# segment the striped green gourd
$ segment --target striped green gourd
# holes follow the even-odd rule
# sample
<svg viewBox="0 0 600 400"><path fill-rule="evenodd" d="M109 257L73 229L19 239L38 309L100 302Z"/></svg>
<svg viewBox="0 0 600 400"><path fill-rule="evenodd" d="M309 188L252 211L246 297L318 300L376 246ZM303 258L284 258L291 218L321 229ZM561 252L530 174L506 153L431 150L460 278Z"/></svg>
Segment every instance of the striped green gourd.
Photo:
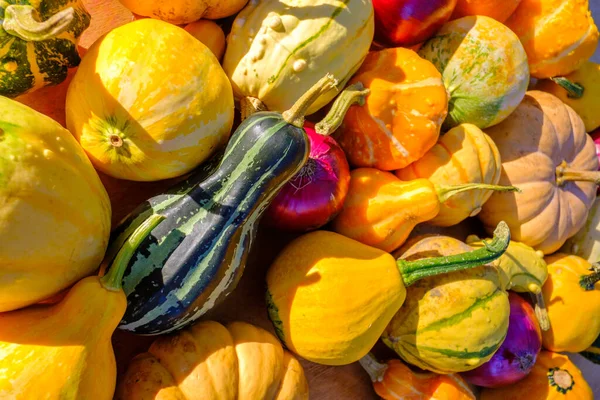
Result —
<svg viewBox="0 0 600 400"><path fill-rule="evenodd" d="M91 17L80 0L0 0L0 96L13 97L50 85L57 85L66 79L69 68L78 66L80 62L77 44L82 33L89 26Z"/></svg>
<svg viewBox="0 0 600 400"><path fill-rule="evenodd" d="M278 191L306 162L309 152L308 138L302 127L306 110L318 96L334 87L337 82L328 74L302 96L290 110L283 113L271 112L259 112L246 119L233 134L218 165L208 164L169 192L150 199L126 218L114 232L107 258L109 262L138 226L154 215L165 217L136 249L123 278L123 288L128 298L128 306L119 328L131 332L150 335L167 333L186 326L223 301L233 290L241 277L246 259L253 242L259 220L263 212Z"/></svg>
<svg viewBox="0 0 600 400"><path fill-rule="evenodd" d="M382 335L382 341L407 362L426 370L444 374L462 372L473 369L489 360L498 349L504 340L508 329L510 306L507 293L502 287L498 271L495 265L488 264L471 269L425 278L408 287L405 304L394 316ZM450 237L442 236L415 237L393 254L405 260L413 260L435 256L447 256L473 250L470 246Z"/></svg>

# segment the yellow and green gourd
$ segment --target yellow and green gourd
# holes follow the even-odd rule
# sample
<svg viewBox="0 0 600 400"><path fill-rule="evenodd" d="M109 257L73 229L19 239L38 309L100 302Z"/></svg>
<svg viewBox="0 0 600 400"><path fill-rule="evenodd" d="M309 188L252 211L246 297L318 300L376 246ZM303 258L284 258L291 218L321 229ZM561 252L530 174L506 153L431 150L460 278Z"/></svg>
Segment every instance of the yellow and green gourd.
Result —
<svg viewBox="0 0 600 400"><path fill-rule="evenodd" d="M77 48L79 38L85 29L89 26L91 17L80 0L1 0L0 5L0 95L14 97L50 85L56 85L66 80L68 69L79 65L80 59Z"/></svg>

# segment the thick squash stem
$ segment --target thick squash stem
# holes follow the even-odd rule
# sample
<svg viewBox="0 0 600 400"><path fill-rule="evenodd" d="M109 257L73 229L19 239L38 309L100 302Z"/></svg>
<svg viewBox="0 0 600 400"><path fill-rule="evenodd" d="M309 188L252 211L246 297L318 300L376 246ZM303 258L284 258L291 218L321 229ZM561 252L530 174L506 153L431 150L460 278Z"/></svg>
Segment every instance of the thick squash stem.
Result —
<svg viewBox="0 0 600 400"><path fill-rule="evenodd" d="M487 184L477 183L470 183L466 184L447 186L437 186L436 184L436 189L440 203L444 203L451 197L455 195L466 191L475 190L490 190L504 192L522 192L519 188L512 186L503 186Z"/></svg>
<svg viewBox="0 0 600 400"><path fill-rule="evenodd" d="M591 291L595 289L595 284L600 281L600 264L595 262L592 266L593 271L591 274L582 276L580 278L579 283L582 288L587 291Z"/></svg>
<svg viewBox="0 0 600 400"><path fill-rule="evenodd" d="M128 238L119 251L110 267L109 271L105 276L101 278L101 283L107 290L114 291L120 291L122 287L122 280L126 269L133 254L143 241L150 233L165 217L161 215L154 214L150 216L139 226L135 230Z"/></svg>
<svg viewBox="0 0 600 400"><path fill-rule="evenodd" d="M304 124L304 118L306 113L312 104L320 97L337 86L338 82L333 76L332 74L327 74L322 78L303 95L296 102L290 109L282 113L283 119L287 122L299 128L302 128Z"/></svg>
<svg viewBox="0 0 600 400"><path fill-rule="evenodd" d="M600 186L600 171L583 171L573 170L569 168L567 163L564 160L556 169L556 181L558 186L561 186L570 181L579 181L592 182Z"/></svg>
<svg viewBox="0 0 600 400"><path fill-rule="evenodd" d="M368 353L358 361L363 368L369 375L373 383L374 382L382 382L384 378L386 370L388 369L388 365L386 364L379 363L372 353Z"/></svg>
<svg viewBox="0 0 600 400"><path fill-rule="evenodd" d="M240 105L241 121L243 121L253 114L257 112L263 111L267 111L267 107L260 99L253 97L243 97L240 101Z"/></svg>
<svg viewBox="0 0 600 400"><path fill-rule="evenodd" d="M504 254L510 242L510 231L508 225L502 220L496 228L494 232L494 236L491 242L483 242L484 246L473 251L455 255L440 257L426 258L413 261L397 260L397 265L399 269L405 285L408 286L423 278L466 269L483 265L495 260Z"/></svg>
<svg viewBox="0 0 600 400"><path fill-rule="evenodd" d="M555 83L560 86L567 91L568 95L566 96L570 98L578 99L582 97L584 93L584 88L582 85L573 82L566 78L562 77L552 77L551 80Z"/></svg>
<svg viewBox="0 0 600 400"><path fill-rule="evenodd" d="M535 306L534 311L540 327L541 331L548 331L550 328L550 322L542 292L541 288L538 286L536 290L531 292L530 295Z"/></svg>
<svg viewBox="0 0 600 400"><path fill-rule="evenodd" d="M337 130L341 124L347 112L352 105L356 104L362 107L365 103L366 96L370 93L370 89L365 89L361 82L358 82L347 87L336 99L327 115L320 122L315 125L315 131L319 134L327 136Z"/></svg>
<svg viewBox="0 0 600 400"><path fill-rule="evenodd" d="M4 19L2 23L3 29L10 35L18 37L23 40L28 41L42 41L54 38L68 29L69 25L73 22L75 15L75 11L72 6L59 12L42 22L38 21L36 10L32 6L26 5L9 5L5 10Z"/></svg>

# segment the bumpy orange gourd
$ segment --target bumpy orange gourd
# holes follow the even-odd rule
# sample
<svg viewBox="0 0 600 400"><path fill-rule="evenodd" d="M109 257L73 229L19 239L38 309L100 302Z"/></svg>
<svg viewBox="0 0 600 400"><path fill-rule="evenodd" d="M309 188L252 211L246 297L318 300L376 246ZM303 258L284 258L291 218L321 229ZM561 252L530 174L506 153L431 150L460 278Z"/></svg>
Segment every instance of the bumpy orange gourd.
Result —
<svg viewBox="0 0 600 400"><path fill-rule="evenodd" d="M221 60L225 51L226 43L225 34L219 25L213 21L205 19L193 22L185 26L184 29L210 49L218 60Z"/></svg>
<svg viewBox="0 0 600 400"><path fill-rule="evenodd" d="M594 54L598 41L598 30L592 18L589 8L588 0L522 0L517 8L505 24L518 35L527 53L531 76L539 79L565 75L577 69Z"/></svg>
<svg viewBox="0 0 600 400"><path fill-rule="evenodd" d="M600 269L593 272L591 264L581 257L559 253L545 258L548 265L548 278L542 289L550 321L550 329L542 334L544 348L558 352L581 352L591 346L600 333L600 282Z"/></svg>
<svg viewBox="0 0 600 400"><path fill-rule="evenodd" d="M412 371L407 365L396 359L392 359L383 364L379 363L370 353L358 361L370 376L376 393L385 400L407 399L424 400L476 400L475 396L470 388L463 378L456 374L441 375L433 373L421 373Z"/></svg>
<svg viewBox="0 0 600 400"><path fill-rule="evenodd" d="M476 189L515 190L512 186L502 187L484 184L448 185L438 185L426 179L417 179L410 181L401 181L393 173L371 168L359 168L352 171L348 193L341 211L333 221L332 226L334 231L365 244L390 252L394 250L404 243L417 224L434 218L439 213L441 205L449 198L464 191Z"/></svg>
<svg viewBox="0 0 600 400"><path fill-rule="evenodd" d="M225 326L213 321L202 321L174 335L160 337L152 343L147 353L141 354L134 358L117 390L117 400L153 399L158 400L303 400L308 399L308 384L301 365L290 353L283 349L278 340L270 333L262 329L244 322L234 322Z"/></svg>
<svg viewBox="0 0 600 400"><path fill-rule="evenodd" d="M248 0L227 0L223 1L217 0L140 0L119 0L122 4L135 14L142 16L160 19L175 24L187 24L202 18L213 19L219 19L233 15L240 11L246 4Z"/></svg>
<svg viewBox="0 0 600 400"><path fill-rule="evenodd" d="M439 139L438 143L421 158L408 166L395 172L396 176L405 181L421 178L425 178L438 185L452 185L474 183L480 183L496 185L500 181L501 164L500 155L496 146L489 136L484 133L477 127L471 124L461 124L447 132ZM493 193L488 190L475 190L469 192L457 194L441 204L438 214L432 219L428 221L429 224L446 227L456 225L468 217L477 215L480 211L482 206Z"/></svg>
<svg viewBox="0 0 600 400"><path fill-rule="evenodd" d="M581 118L570 108L553 95L539 91L530 91L515 111L500 124L485 130L498 147L502 162L501 185L512 184L522 189L522 193L494 193L484 205L478 216L489 232L501 219L509 225L514 239L549 254L559 249L568 238L576 234L585 222L590 208L595 198L597 186L594 182L599 180L598 161L593 140L587 135Z"/></svg>
<svg viewBox="0 0 600 400"><path fill-rule="evenodd" d="M484 388L481 393L480 400L520 400L524 399L531 400L593 400L594 396L591 389L580 371L570 360L566 355L545 351L541 351L538 356L535 365L529 375L515 384L495 389Z"/></svg>
<svg viewBox="0 0 600 400"><path fill-rule="evenodd" d="M466 16L482 15L490 17L500 22L504 22L515 11L521 0L458 0L451 19L457 19Z"/></svg>
<svg viewBox="0 0 600 400"><path fill-rule="evenodd" d="M374 167L384 170L392 170L402 168L423 156L437 141L442 123L446 117L448 101L447 94L440 74L432 63L423 59L411 50L403 48L390 48L368 54L363 64L349 83L360 82L371 91L363 107L351 107L335 137L345 152L351 165L358 167Z"/></svg>

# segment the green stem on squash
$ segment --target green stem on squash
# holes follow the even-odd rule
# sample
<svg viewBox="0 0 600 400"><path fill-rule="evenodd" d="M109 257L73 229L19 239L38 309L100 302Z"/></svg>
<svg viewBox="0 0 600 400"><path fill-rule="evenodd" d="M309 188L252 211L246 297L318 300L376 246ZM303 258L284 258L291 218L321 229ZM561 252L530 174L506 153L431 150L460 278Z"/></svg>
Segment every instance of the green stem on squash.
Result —
<svg viewBox="0 0 600 400"><path fill-rule="evenodd" d="M569 168L567 163L564 160L556 169L556 179L557 185L561 186L570 181L579 181L592 182L600 186L600 171L583 171L573 170Z"/></svg>
<svg viewBox="0 0 600 400"><path fill-rule="evenodd" d="M600 281L600 265L597 263L592 264L593 272L588 275L584 275L580 277L579 283L582 288L587 291L591 291L595 289L595 284Z"/></svg>
<svg viewBox="0 0 600 400"><path fill-rule="evenodd" d="M120 249L110 267L109 271L105 276L101 278L101 282L102 286L111 291L120 291L122 287L122 280L126 269L133 254L143 241L150 233L165 217L161 215L153 214L146 219L129 237Z"/></svg>
<svg viewBox="0 0 600 400"><path fill-rule="evenodd" d="M296 101L296 103L288 110L282 113L283 119L290 124L302 129L304 123L304 118L307 111L314 102L325 93L331 90L337 86L338 82L333 76L332 74L327 74L322 78Z"/></svg>
<svg viewBox="0 0 600 400"><path fill-rule="evenodd" d="M548 331L550 328L550 322L547 310L541 289L538 285L538 289L529 293L531 297L535 306L534 311L540 327L541 331Z"/></svg>
<svg viewBox="0 0 600 400"><path fill-rule="evenodd" d="M41 22L36 19L37 15L36 9L28 5L10 5L6 8L2 26L5 32L26 41L42 41L54 38L68 29L69 26L73 21L75 17L75 11L72 6L55 14L45 21Z"/></svg>
<svg viewBox="0 0 600 400"><path fill-rule="evenodd" d="M263 111L267 111L267 107L260 99L253 97L243 97L240 101L240 105L241 121L243 121L253 114L257 112Z"/></svg>
<svg viewBox="0 0 600 400"><path fill-rule="evenodd" d="M329 135L339 128L349 108L355 104L362 106L365 104L366 96L370 93L370 89L365 89L361 82L357 82L344 89L334 102L329 112L320 122L315 125L315 131L319 134L326 136Z"/></svg>
<svg viewBox="0 0 600 400"><path fill-rule="evenodd" d="M477 183L470 183L466 184L447 186L441 186L435 185L438 196L440 203L444 203L451 197L455 195L466 191L475 190L490 190L504 192L522 192L519 188L512 186L503 186L487 184Z"/></svg>
<svg viewBox="0 0 600 400"><path fill-rule="evenodd" d="M560 86L567 91L568 95L566 95L570 98L578 99L582 97L584 93L584 87L577 83L573 82L568 79L564 77L552 77L551 80L555 83Z"/></svg>
<svg viewBox="0 0 600 400"><path fill-rule="evenodd" d="M374 382L379 382L383 381L385 374L386 370L388 369L388 365L386 364L379 363L372 353L367 354L358 361L363 368L369 375L373 383Z"/></svg>
<svg viewBox="0 0 600 400"><path fill-rule="evenodd" d="M483 241L484 246L473 251L455 255L440 257L426 258L413 261L397 260L397 264L406 287L423 278L451 272L463 270L483 265L495 260L504 254L510 242L510 231L508 225L502 220L496 228L494 232L494 236L491 242Z"/></svg>

